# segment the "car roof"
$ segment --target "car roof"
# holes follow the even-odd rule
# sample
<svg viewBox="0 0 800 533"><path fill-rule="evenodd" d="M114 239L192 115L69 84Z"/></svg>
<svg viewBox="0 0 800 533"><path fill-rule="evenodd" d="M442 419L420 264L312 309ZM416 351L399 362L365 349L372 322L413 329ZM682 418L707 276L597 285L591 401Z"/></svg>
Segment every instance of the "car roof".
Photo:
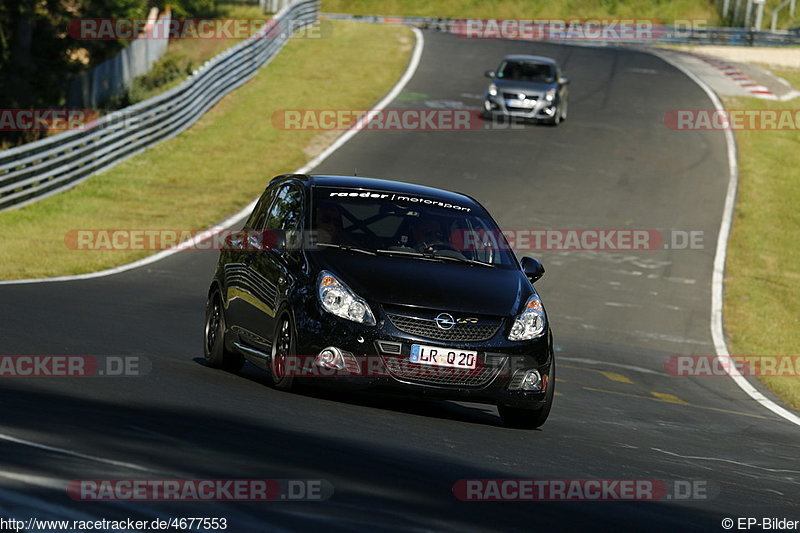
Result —
<svg viewBox="0 0 800 533"><path fill-rule="evenodd" d="M547 64L556 65L557 63L554 59L542 56L528 55L517 54L513 55L504 56L504 60L529 61L543 63Z"/></svg>
<svg viewBox="0 0 800 533"><path fill-rule="evenodd" d="M305 183L311 187L329 187L346 188L362 190L375 190L405 194L409 194L428 197L449 202L456 202L462 205L467 204L476 207L482 207L474 199L464 194L411 183L359 176L302 174L292 174L278 177L295 179Z"/></svg>

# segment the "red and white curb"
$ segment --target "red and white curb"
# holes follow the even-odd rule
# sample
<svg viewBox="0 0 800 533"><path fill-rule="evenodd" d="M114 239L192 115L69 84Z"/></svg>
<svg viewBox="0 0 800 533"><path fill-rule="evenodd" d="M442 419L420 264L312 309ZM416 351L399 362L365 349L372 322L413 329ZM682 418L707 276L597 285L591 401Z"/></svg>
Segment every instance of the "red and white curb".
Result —
<svg viewBox="0 0 800 533"><path fill-rule="evenodd" d="M768 87L757 83L737 67L722 60L690 52L683 52L702 61L710 65L720 71L725 76L732 81L736 83L746 91L757 97L772 99L778 98Z"/></svg>
<svg viewBox="0 0 800 533"><path fill-rule="evenodd" d="M743 72L736 66L719 59L691 52L684 51L684 53L704 62L719 70L724 76L741 87L745 91L756 97L769 100L788 101L800 96L800 91L796 90L787 81L780 77L770 73L775 80L788 88L789 91L779 96L767 87L756 82Z"/></svg>

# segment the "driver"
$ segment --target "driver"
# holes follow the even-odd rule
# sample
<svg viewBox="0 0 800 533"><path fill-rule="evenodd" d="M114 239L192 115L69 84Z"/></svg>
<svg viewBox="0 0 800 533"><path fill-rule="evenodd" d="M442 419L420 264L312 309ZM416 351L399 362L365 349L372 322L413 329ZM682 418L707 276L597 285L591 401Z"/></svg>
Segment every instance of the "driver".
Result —
<svg viewBox="0 0 800 533"><path fill-rule="evenodd" d="M328 204L319 206L316 214L317 232L317 242L330 244L347 245L352 244L351 240L343 228L342 220L342 216L337 206Z"/></svg>
<svg viewBox="0 0 800 533"><path fill-rule="evenodd" d="M435 245L445 245L449 247L449 244L445 236L441 223L436 218L425 218L412 228L412 236L414 240L415 247L418 251L430 253L436 250Z"/></svg>

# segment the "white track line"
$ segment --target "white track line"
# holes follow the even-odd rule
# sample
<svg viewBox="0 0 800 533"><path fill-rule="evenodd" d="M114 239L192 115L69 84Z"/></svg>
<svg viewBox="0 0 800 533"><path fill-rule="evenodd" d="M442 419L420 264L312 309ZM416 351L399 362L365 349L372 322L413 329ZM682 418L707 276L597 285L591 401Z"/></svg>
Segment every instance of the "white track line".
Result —
<svg viewBox="0 0 800 533"><path fill-rule="evenodd" d="M250 214L256 203L257 198L240 211L220 223L175 246L134 262L104 270L85 274L31 279L0 281L0 285L14 285L83 280L105 277L124 272L154 263L188 248L192 248L197 244L211 237L217 232L230 228ZM398 96L416 72L419 64L424 46L424 39L421 31L412 27L416 40L415 47L408 65L402 77L384 97L370 110L367 120L360 120L338 138L332 144L316 157L293 173L297 174L304 174L318 165L364 128L371 118L383 109Z"/></svg>
<svg viewBox="0 0 800 533"><path fill-rule="evenodd" d="M58 454L60 454L104 464L139 471L151 471L150 469L136 464L99 457L78 452L63 448L56 447L30 441L5 434L0 434L0 440L9 442Z"/></svg>
<svg viewBox="0 0 800 533"><path fill-rule="evenodd" d="M723 323L723 287L728 238L730 234L738 182L737 149L734 136L730 129L724 130L727 147L729 167L729 178L722 219L718 236L713 267L712 284L711 332L717 358L733 381L751 398L774 413L794 424L800 426L800 417L774 402L765 396L737 371L731 372L736 367L728 350L724 336ZM667 56L656 51L649 51L681 71L698 85L708 96L719 113L724 113L724 107L718 96L708 85L692 72L672 60Z"/></svg>

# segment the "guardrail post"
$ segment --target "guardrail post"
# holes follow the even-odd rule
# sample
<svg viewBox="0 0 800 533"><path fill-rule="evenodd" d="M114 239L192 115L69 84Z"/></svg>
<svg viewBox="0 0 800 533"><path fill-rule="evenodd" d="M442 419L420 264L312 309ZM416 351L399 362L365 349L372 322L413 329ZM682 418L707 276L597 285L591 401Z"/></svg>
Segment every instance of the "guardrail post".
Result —
<svg viewBox="0 0 800 533"><path fill-rule="evenodd" d="M762 23L763 19L763 13L765 2L767 0L754 0L754 3L757 5L756 10L756 17L754 26L756 30L761 30Z"/></svg>
<svg viewBox="0 0 800 533"><path fill-rule="evenodd" d="M753 0L747 0L747 3L745 13L744 27L746 28L750 28L750 23L752 15L752 12Z"/></svg>

